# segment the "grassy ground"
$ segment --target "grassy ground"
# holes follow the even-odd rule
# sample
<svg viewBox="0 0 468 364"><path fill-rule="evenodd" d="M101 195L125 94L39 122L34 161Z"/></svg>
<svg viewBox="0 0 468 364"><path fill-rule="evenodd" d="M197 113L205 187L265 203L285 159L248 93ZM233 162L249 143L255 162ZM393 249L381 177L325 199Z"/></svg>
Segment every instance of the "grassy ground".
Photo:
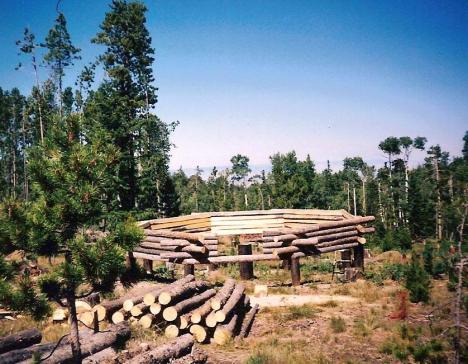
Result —
<svg viewBox="0 0 468 364"><path fill-rule="evenodd" d="M454 293L447 291L447 280L437 280L432 282L431 302L427 304L409 304L407 320L398 320L389 318L399 309L402 286L397 281L376 279L372 272L377 272L386 264L399 262L399 254L386 253L367 263L366 270L374 279L362 279L355 282L343 283L331 280L330 259L306 259L301 268L303 285L299 287L290 287L290 273L280 268L279 263L258 263L255 267L256 280L245 282L248 293L252 293L256 284L268 284L268 293L278 295L328 295L332 298L321 303L282 307L263 307L257 316L249 338L241 342L232 341L221 347L211 343L202 347L209 352L210 363L287 364L326 363L386 363L413 362L444 363L451 357L449 336L441 335L452 322L451 300ZM68 331L68 324L34 323L29 317L21 317L14 321L0 320L0 336L35 326L44 331L44 341L54 341ZM142 341L157 344L167 341L159 331L134 328L134 334L127 346L136 348ZM237 266L227 266L212 272L197 269L197 275L214 283L222 283L227 276L238 277ZM344 302L333 298L345 295L355 299Z"/></svg>

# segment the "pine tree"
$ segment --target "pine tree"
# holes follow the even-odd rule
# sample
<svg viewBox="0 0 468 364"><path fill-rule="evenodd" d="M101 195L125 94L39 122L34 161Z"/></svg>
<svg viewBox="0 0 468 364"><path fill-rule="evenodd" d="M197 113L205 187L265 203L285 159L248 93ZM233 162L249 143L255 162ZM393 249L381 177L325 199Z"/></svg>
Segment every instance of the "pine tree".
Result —
<svg viewBox="0 0 468 364"><path fill-rule="evenodd" d="M71 345L75 362L81 362L81 356L75 300L81 285L85 283L97 290L110 290L118 276L123 273L125 252L131 249L142 237L140 229L131 224L123 224L115 226L110 235L99 239L91 245L87 231L96 227L103 216L104 208L103 193L107 175L106 170L117 158L116 150L103 142L99 135L87 135L80 122L78 115L73 115L55 121L43 144L31 149L30 167L33 190L35 197L28 208L29 245L28 250L36 254L55 255L61 253L65 255L65 262L41 280L41 288L59 303L64 296L70 313L71 331ZM83 144L81 140L86 137L92 142Z"/></svg>
<svg viewBox="0 0 468 364"><path fill-rule="evenodd" d="M47 66L50 67L53 76L57 82L60 116L63 116L63 103L64 99L63 88L63 78L67 67L73 66L75 60L82 59L79 55L80 49L73 46L67 27L67 23L64 14L60 12L56 18L54 26L50 29L43 45L48 51L44 56L44 60Z"/></svg>

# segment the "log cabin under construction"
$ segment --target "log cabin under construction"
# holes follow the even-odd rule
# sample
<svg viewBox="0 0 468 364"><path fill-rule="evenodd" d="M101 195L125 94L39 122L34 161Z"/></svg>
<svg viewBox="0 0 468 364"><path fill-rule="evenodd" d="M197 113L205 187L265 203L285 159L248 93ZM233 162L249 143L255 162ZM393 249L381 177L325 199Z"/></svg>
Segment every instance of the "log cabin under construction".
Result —
<svg viewBox="0 0 468 364"><path fill-rule="evenodd" d="M151 270L153 260L183 264L187 274L193 273L195 264L211 264L240 263L241 278L253 277L253 261L284 260L291 269L293 284L300 284L299 265L299 258L314 255L336 251L346 251L353 255L353 267L364 268L364 245L366 241L364 234L373 233L375 229L364 225L375 220L373 216L355 216L343 210L291 209L274 209L270 210L195 213L184 216L149 220L139 222L145 233L144 241L129 254L129 260L142 259L146 268ZM225 241L227 236L238 243L238 255L228 255L221 242Z"/></svg>

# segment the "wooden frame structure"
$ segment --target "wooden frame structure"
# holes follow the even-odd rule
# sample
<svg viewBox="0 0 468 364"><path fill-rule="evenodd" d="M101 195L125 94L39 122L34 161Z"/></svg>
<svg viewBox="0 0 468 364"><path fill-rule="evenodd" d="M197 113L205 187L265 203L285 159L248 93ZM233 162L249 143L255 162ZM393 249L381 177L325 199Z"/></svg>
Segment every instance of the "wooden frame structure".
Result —
<svg viewBox="0 0 468 364"><path fill-rule="evenodd" d="M129 254L130 259L143 259L145 267L150 267L153 261L162 261L183 264L186 274L193 273L195 264L211 264L240 263L241 278L248 279L253 277L252 263L256 261L269 260L282 260L289 263L291 270L293 284L300 284L299 258L346 249L353 249L355 266L364 268L363 246L365 239L361 235L374 232L374 228L363 225L374 220L373 216L358 217L343 210L293 209L273 209L266 210L196 213L184 216L141 221L139 225L145 230L145 240ZM220 238L226 236L239 236L241 240L250 242L239 244L239 255L223 255L219 248ZM255 252L251 249L255 245Z"/></svg>

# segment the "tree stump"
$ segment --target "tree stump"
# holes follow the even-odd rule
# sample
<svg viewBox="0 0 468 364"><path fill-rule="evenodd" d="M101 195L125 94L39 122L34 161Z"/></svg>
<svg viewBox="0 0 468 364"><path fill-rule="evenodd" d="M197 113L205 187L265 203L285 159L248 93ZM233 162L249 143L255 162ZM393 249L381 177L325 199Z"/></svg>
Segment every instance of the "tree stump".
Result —
<svg viewBox="0 0 468 364"><path fill-rule="evenodd" d="M253 262L241 262L240 264L239 262L240 272L240 278L243 280L249 280L253 279L254 275L253 270ZM238 245L238 254L241 255L252 255L252 245L249 243L242 243Z"/></svg>

